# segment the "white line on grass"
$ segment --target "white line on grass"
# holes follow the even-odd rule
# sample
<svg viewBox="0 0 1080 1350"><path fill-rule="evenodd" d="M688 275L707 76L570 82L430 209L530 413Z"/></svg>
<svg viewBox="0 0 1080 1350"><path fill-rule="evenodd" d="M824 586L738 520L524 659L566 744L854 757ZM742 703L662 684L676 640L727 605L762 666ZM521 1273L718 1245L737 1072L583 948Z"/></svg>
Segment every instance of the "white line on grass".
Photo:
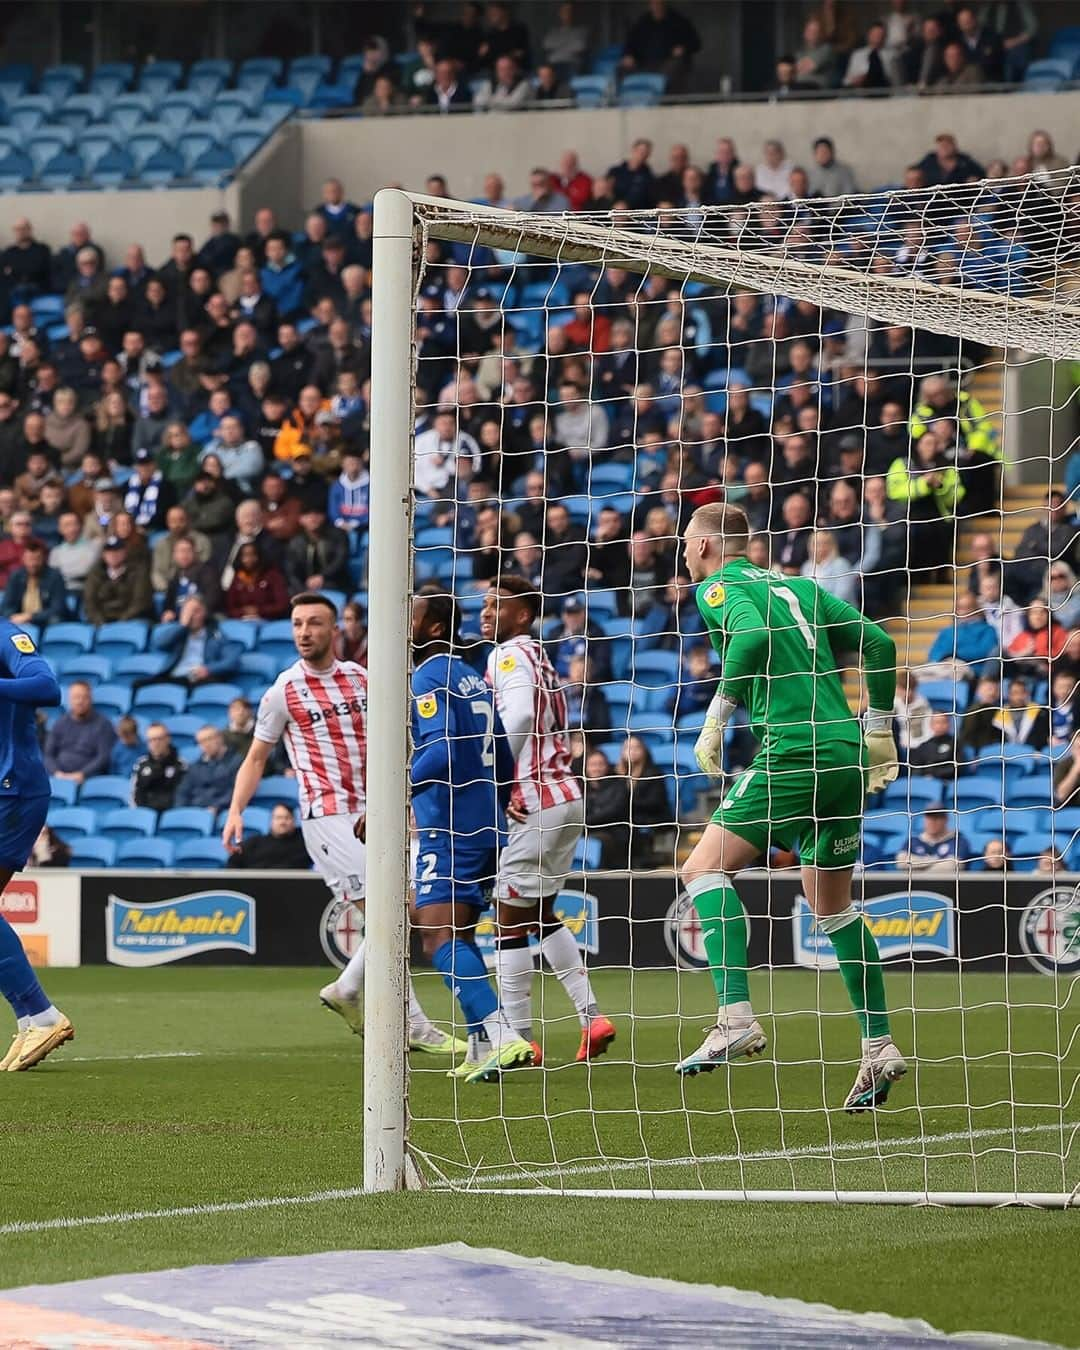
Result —
<svg viewBox="0 0 1080 1350"><path fill-rule="evenodd" d="M361 1186L312 1192L306 1195L258 1197L241 1200L87 1216L59 1217L40 1220L16 1221L0 1225L0 1237L128 1224L138 1222L305 1206L359 1198L366 1194ZM949 1142L1054 1132L1076 1128L1072 1121L1062 1125L1041 1125L918 1136L879 1142L895 1148ZM688 1165L687 1160L655 1160L650 1164L625 1160L604 1164L584 1165L545 1170L544 1176L588 1175L613 1171L624 1171ZM810 1156L823 1146L801 1146L787 1151L763 1151L747 1154L709 1155L694 1160L697 1164L764 1161ZM504 1180L518 1182L531 1174L523 1169L481 1179L486 1186ZM853 1141L834 1145L832 1151L848 1153L867 1148L868 1143ZM463 1188L442 1184L430 1188L442 1192L468 1193ZM536 1194L545 1194L539 1187Z"/></svg>
<svg viewBox="0 0 1080 1350"><path fill-rule="evenodd" d="M555 1166L523 1164L518 1171L506 1171L487 1176L471 1174L469 1184L488 1186L505 1182L521 1182L523 1175L534 1179L541 1187L548 1178L601 1175L613 1172L650 1171L655 1169L737 1163L749 1163L811 1158L827 1161L834 1155L864 1154L867 1161L876 1161L881 1155L879 1151L939 1144L1047 1133L1063 1133L1077 1128L1077 1122L992 1128L893 1138L845 1141L830 1145L814 1144L750 1152L703 1155L691 1158L644 1160L622 1159L604 1163L587 1163ZM469 1186L446 1183L432 1183L432 1190L466 1190Z"/></svg>

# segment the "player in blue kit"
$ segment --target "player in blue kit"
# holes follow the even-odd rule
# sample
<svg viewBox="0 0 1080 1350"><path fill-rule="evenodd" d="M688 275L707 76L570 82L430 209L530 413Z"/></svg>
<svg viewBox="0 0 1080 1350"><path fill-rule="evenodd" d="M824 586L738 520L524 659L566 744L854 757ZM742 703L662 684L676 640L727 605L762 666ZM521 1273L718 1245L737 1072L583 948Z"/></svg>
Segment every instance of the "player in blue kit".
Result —
<svg viewBox="0 0 1080 1350"><path fill-rule="evenodd" d="M25 866L47 816L51 790L37 738L36 708L60 705L61 693L56 677L28 634L7 620L0 620L0 893L14 874ZM0 1063L0 1071L17 1072L31 1068L75 1035L70 1020L51 1004L36 977L18 937L7 920L0 915L0 990L16 1014L17 1028L10 1047Z"/></svg>
<svg viewBox="0 0 1080 1350"><path fill-rule="evenodd" d="M456 997L468 1030L469 1047L465 1062L450 1073L469 1082L496 1081L504 1069L532 1063L533 1047L514 1030L502 1012L474 936L479 915L489 904L504 823L498 783L512 784L514 764L486 681L451 650L458 640L459 611L452 594L420 592L413 600L412 635L415 664L412 679L412 804L419 840L412 918L421 935L424 951Z"/></svg>

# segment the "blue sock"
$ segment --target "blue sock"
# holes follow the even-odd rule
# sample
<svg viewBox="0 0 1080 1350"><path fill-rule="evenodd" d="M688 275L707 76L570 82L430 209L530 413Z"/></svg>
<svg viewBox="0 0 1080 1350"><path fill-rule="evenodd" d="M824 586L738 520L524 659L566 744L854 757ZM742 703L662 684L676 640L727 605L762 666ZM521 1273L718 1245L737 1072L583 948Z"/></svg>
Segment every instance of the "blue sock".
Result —
<svg viewBox="0 0 1080 1350"><path fill-rule="evenodd" d="M11 1006L17 1017L31 1016L44 1012L50 1007L50 1003L35 975L19 939L14 930L7 920L0 916L0 991Z"/></svg>
<svg viewBox="0 0 1080 1350"><path fill-rule="evenodd" d="M482 1026L484 1019L497 1011L498 1002L482 957L475 946L459 938L441 945L434 953L432 959L434 965L442 974L447 986L455 996L461 1009L464 1020L471 1030Z"/></svg>

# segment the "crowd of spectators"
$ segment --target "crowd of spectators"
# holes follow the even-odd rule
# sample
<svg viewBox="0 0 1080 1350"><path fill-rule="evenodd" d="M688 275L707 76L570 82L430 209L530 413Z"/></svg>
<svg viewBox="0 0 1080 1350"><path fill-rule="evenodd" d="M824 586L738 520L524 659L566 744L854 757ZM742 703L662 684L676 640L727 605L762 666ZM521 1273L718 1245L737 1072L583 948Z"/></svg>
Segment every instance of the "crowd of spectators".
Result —
<svg viewBox="0 0 1080 1350"><path fill-rule="evenodd" d="M602 682L630 678L624 650L600 612L676 662L663 717L699 718L716 675L676 547L694 507L723 497L745 507L753 529L751 559L788 575L808 575L880 618L902 608L913 579L951 574L957 525L996 506L1000 450L993 419L958 378L957 343L917 330L877 325L801 301L635 277L620 268L526 266L482 248L430 242L418 307L416 468L418 569L474 598L500 572L525 576L544 590L544 632L575 716L582 776L614 781L591 823L609 829L604 852L639 849L673 812L647 735L610 750L625 710L607 709ZM233 675L242 652L221 623L279 619L296 589L363 594L366 571L371 316L372 214L332 178L299 228L260 208L245 233L219 211L202 240L178 232L167 258L150 262L137 243L108 260L85 223L53 250L20 218L0 259L10 323L0 337L0 582L4 615L43 628L71 616L95 625L137 617L155 620L150 646L166 667L143 680L192 687ZM1057 498L1002 567L989 546L931 660L954 679L1017 675L1032 703L1049 674L1079 671L1076 531L1069 502ZM666 170L654 169L647 140L597 176L571 151L529 175L527 202L555 209L713 200L775 202L797 190L799 167L772 141L754 166L724 137L708 167L694 166L685 145L671 147ZM49 731L50 772L82 780L109 767L130 777L135 805L220 808L240 749L207 724L187 764L162 725L101 725L88 688L72 685L68 711ZM804 190L841 191L854 180L830 141L816 140ZM982 171L943 133L920 170L957 183ZM62 329L38 327L31 302L43 293L65 297ZM345 614L342 653L363 656L364 610L354 602ZM732 767L754 752L748 730L735 729ZM489 175L484 200L505 204L505 184ZM450 195L443 176L426 182L429 195ZM890 265L899 273L911 266L901 243ZM927 743L944 745L947 729L927 727ZM1031 148L1053 150L1039 132ZM621 837L612 821L634 822Z"/></svg>

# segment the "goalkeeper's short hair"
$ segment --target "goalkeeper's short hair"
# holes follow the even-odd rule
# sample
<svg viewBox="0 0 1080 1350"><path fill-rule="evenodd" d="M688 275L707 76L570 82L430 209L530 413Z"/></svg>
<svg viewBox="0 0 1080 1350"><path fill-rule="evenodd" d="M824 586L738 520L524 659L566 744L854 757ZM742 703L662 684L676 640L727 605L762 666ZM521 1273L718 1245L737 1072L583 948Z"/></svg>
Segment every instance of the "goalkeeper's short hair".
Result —
<svg viewBox="0 0 1080 1350"><path fill-rule="evenodd" d="M693 512L687 528L694 527L700 533L721 538L726 552L733 553L745 552L749 542L750 528L748 519L744 511L738 506L721 502L703 504Z"/></svg>

